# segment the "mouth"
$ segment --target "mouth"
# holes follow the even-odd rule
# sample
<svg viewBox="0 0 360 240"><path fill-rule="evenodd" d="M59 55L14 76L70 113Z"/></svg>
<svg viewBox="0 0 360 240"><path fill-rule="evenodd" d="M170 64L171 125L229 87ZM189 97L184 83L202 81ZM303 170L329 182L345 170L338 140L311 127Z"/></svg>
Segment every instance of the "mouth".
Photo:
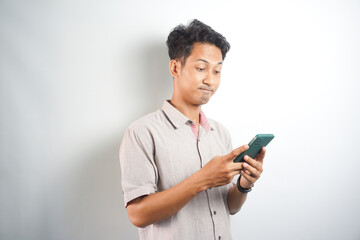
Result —
<svg viewBox="0 0 360 240"><path fill-rule="evenodd" d="M213 92L214 90L210 88L205 88L202 87L198 89L201 90L203 92L208 94Z"/></svg>

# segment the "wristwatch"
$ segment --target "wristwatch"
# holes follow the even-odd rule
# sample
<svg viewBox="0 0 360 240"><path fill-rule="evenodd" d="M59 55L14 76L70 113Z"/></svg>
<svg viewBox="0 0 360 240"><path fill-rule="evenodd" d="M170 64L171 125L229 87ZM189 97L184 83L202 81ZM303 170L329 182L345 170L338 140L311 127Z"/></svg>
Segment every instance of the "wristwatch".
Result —
<svg viewBox="0 0 360 240"><path fill-rule="evenodd" d="M246 189L242 188L240 184L241 174L240 174L238 179L237 182L237 187L239 191L243 193L247 193L253 190L251 189L253 188Z"/></svg>

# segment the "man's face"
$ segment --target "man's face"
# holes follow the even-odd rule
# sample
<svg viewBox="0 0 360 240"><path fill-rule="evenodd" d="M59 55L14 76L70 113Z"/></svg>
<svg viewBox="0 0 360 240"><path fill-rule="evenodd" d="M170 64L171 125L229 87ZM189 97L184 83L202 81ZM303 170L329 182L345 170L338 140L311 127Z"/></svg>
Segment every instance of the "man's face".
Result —
<svg viewBox="0 0 360 240"><path fill-rule="evenodd" d="M206 104L214 93L215 93L219 85L222 65L222 54L220 49L214 45L206 43L194 43L191 55L186 60L185 64L182 64L177 79L175 79L175 87L183 101L189 104L198 105Z"/></svg>

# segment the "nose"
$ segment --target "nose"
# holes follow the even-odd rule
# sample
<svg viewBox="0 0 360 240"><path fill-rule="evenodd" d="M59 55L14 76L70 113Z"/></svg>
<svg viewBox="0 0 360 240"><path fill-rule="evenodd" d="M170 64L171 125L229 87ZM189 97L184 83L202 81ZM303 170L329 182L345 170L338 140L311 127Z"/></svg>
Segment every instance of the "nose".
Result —
<svg viewBox="0 0 360 240"><path fill-rule="evenodd" d="M209 71L205 77L203 81L203 83L209 86L213 86L215 82L215 77L213 73Z"/></svg>

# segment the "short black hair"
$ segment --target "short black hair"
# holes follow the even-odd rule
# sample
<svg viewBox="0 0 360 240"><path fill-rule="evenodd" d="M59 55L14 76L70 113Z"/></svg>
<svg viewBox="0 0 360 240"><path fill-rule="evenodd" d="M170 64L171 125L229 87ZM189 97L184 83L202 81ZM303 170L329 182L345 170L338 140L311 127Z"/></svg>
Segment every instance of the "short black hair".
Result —
<svg viewBox="0 0 360 240"><path fill-rule="evenodd" d="M193 48L193 44L198 42L201 43L206 43L213 44L221 50L223 60L225 59L226 55L230 48L230 44L227 42L226 38L219 33L215 31L209 26L196 19L194 19L187 27L181 24L175 27L170 33L166 42L168 48L168 52L170 59L179 59L184 64L191 53Z"/></svg>

